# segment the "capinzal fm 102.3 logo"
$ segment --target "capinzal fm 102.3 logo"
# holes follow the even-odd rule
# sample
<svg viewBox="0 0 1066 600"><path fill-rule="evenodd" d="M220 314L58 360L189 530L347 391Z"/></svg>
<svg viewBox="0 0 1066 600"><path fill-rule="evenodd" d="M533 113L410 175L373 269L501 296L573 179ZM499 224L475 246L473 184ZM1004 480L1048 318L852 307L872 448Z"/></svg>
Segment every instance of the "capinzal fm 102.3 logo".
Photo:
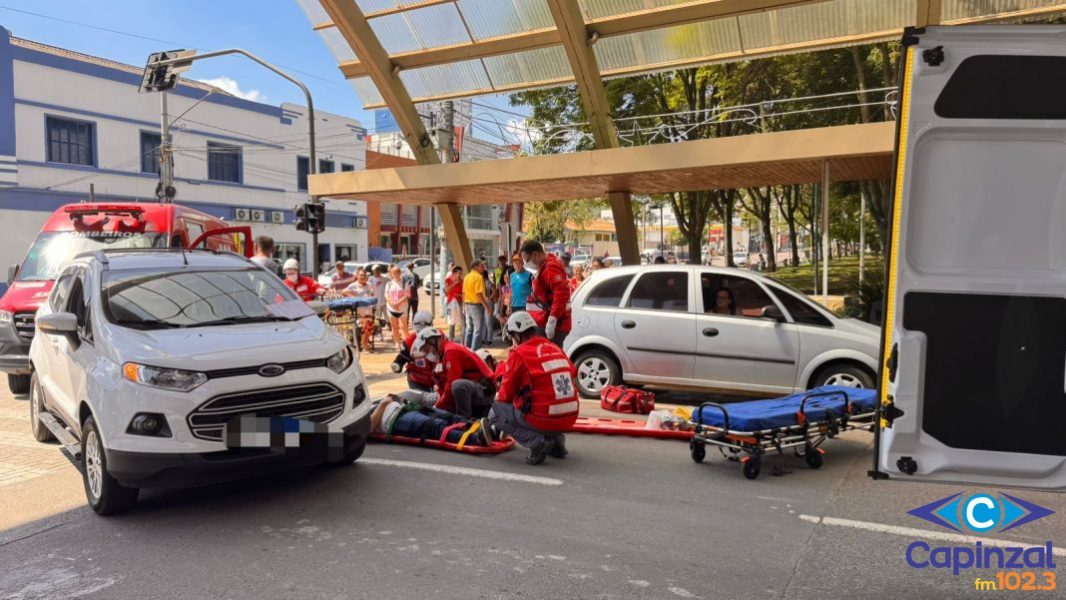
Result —
<svg viewBox="0 0 1066 600"><path fill-rule="evenodd" d="M997 497L986 494L975 494L968 496L959 493L930 503L907 512L909 514L939 526L958 532L966 531L985 534L995 531L1004 532L1048 516L1055 512L1050 510L1004 493Z"/></svg>
<svg viewBox="0 0 1066 600"><path fill-rule="evenodd" d="M906 562L915 569L950 569L955 576L969 569L997 569L993 579L976 578L975 583L976 589L1028 589L1055 590L1055 569L1053 544L1050 540L1040 545L1016 543L1008 540L973 539L972 535L983 536L1010 531L1053 514L1054 511L1005 493L992 494L982 493L968 494L958 493L910 510L908 514L961 535L951 536L965 543L949 546L934 546L924 541L911 542L906 549Z"/></svg>

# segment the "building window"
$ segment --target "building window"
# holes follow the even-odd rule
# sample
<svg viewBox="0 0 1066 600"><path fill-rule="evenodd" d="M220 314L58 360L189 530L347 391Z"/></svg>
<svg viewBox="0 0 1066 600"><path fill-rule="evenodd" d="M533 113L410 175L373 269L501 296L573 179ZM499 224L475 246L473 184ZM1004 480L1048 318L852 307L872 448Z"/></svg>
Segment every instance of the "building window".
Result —
<svg viewBox="0 0 1066 600"><path fill-rule="evenodd" d="M141 131L140 136L140 148L141 172L159 174L161 168L160 159L161 135L154 133Z"/></svg>
<svg viewBox="0 0 1066 600"><path fill-rule="evenodd" d="M358 249L357 245L349 245L335 244L336 261L355 261L358 257Z"/></svg>
<svg viewBox="0 0 1066 600"><path fill-rule="evenodd" d="M319 164L318 173L334 173L336 169L335 168L335 162L330 160L320 159Z"/></svg>
<svg viewBox="0 0 1066 600"><path fill-rule="evenodd" d="M50 162L88 166L95 166L94 145L94 124L86 122L76 121L53 117L46 117L46 126L48 146L46 159Z"/></svg>
<svg viewBox="0 0 1066 600"><path fill-rule="evenodd" d="M308 178L310 167L310 162L308 157L297 157L297 189L301 191L306 191L308 188Z"/></svg>
<svg viewBox="0 0 1066 600"><path fill-rule="evenodd" d="M305 259L306 245L302 243L296 243L280 242L275 244L275 252L274 257L277 262L282 263L291 258L297 260L301 266L302 273L306 264Z"/></svg>
<svg viewBox="0 0 1066 600"><path fill-rule="evenodd" d="M241 183L242 150L239 146L208 142L208 180L215 181Z"/></svg>
<svg viewBox="0 0 1066 600"><path fill-rule="evenodd" d="M355 165L342 163L341 166L341 172L352 172L355 170L354 166Z"/></svg>

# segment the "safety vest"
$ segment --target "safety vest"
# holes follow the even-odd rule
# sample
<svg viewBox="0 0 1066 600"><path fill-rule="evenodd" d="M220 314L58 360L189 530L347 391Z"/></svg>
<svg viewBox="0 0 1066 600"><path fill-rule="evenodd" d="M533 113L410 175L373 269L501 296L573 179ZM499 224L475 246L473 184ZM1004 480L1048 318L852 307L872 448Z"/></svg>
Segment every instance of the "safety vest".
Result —
<svg viewBox="0 0 1066 600"><path fill-rule="evenodd" d="M412 332L404 342L404 346L411 358L406 364L405 368L407 377L409 383L431 388L435 386L436 382L434 371L437 363L430 361L424 356L414 358L411 348L416 335Z"/></svg>
<svg viewBox="0 0 1066 600"><path fill-rule="evenodd" d="M544 431L565 431L570 429L578 416L580 404L576 387L573 379L576 374L574 365L560 348L544 337L536 337L511 349L523 362L529 375L529 387L522 397L523 403L532 402L531 408L523 410L523 417L529 425Z"/></svg>

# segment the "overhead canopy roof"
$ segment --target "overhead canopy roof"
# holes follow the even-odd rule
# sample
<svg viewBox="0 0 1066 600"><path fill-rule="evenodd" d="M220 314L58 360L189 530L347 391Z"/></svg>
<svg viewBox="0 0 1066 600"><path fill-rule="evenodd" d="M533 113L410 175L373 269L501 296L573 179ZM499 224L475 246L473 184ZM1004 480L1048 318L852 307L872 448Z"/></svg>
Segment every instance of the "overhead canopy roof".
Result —
<svg viewBox="0 0 1066 600"><path fill-rule="evenodd" d="M318 175L309 178L310 195L410 204L491 204L605 197L610 191L644 194L821 182L823 160L829 164L831 178L836 181L884 180L891 176L895 123L879 123L760 134L657 145L597 150L570 154L523 157L506 160L430 165Z"/></svg>
<svg viewBox="0 0 1066 600"><path fill-rule="evenodd" d="M1044 0L577 0L602 77L617 77L687 66L722 62L899 38L904 26L999 21L1031 17L1066 10L1066 1ZM414 102L506 92L572 83L575 78L547 0L342 0L357 3L387 55L388 60ZM366 109L387 106L371 77L364 57L358 57L318 0L298 0L336 58L343 73L350 79Z"/></svg>

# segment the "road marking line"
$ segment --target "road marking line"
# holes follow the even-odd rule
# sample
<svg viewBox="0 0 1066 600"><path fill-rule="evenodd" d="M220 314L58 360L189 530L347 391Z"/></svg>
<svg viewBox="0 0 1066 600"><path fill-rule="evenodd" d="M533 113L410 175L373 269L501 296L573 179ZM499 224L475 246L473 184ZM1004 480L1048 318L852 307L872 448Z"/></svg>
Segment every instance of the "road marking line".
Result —
<svg viewBox="0 0 1066 600"><path fill-rule="evenodd" d="M552 486L563 485L563 481L558 479L504 472L437 464L385 459L363 458L358 461L359 464L367 464L387 466L429 471L442 473L508 481L513 481Z"/></svg>
<svg viewBox="0 0 1066 600"><path fill-rule="evenodd" d="M1005 547L1044 548L1045 546L1007 540L971 536L877 523L830 517L820 517L801 514L800 519L811 523L852 528L907 537L920 537L943 541L966 543L972 544L978 541L987 546ZM1066 548L1054 547L1052 553L1056 556L1066 557Z"/></svg>

